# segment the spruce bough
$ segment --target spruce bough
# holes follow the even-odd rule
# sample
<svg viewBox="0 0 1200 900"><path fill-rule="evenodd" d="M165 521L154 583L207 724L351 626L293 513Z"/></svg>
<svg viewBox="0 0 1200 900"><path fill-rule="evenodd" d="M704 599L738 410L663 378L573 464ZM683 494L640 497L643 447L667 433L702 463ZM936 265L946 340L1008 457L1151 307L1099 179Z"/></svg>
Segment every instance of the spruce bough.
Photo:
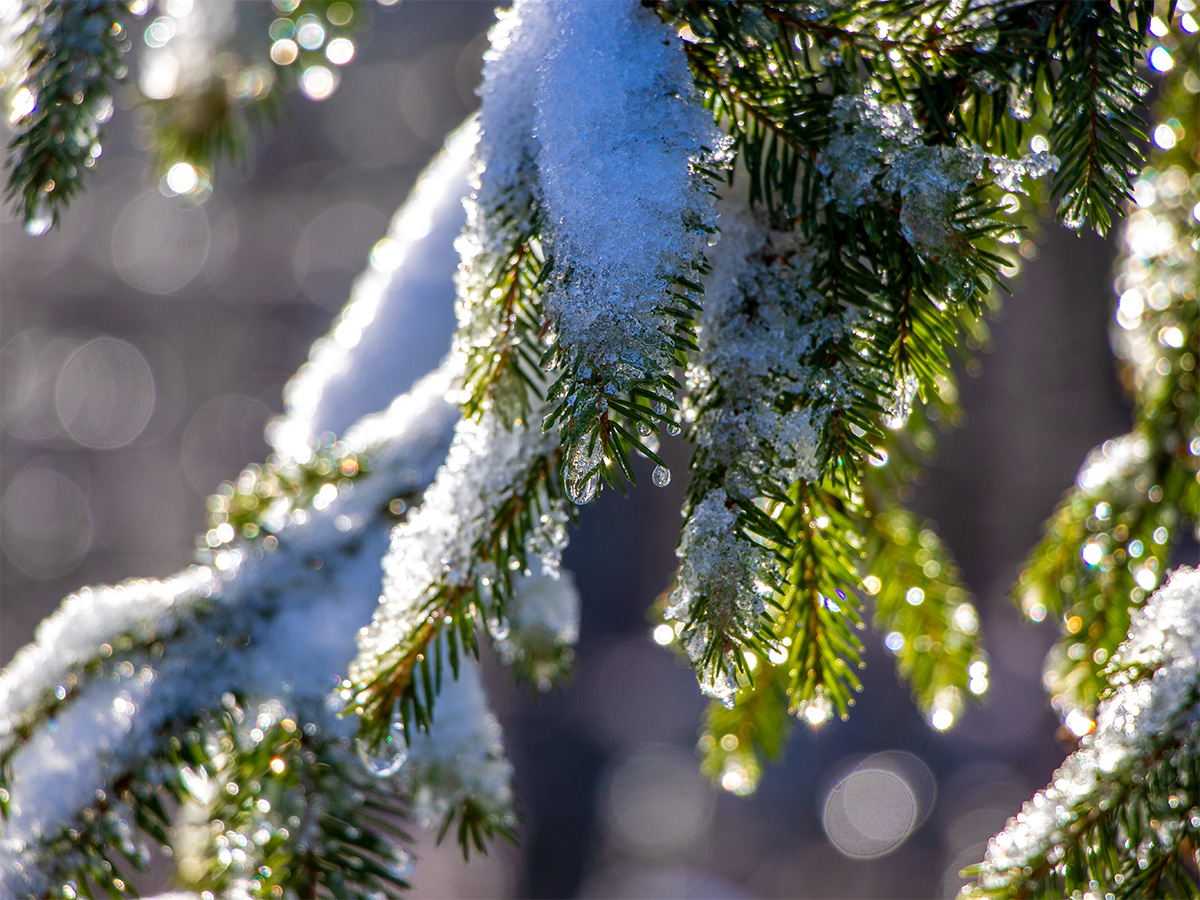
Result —
<svg viewBox="0 0 1200 900"><path fill-rule="evenodd" d="M174 579L80 590L0 675L0 885L6 893L62 897L130 891L126 870L145 865L147 843L170 843L173 811L185 809L193 831L178 877L189 889L274 897L403 892L410 865L394 812L476 851L517 832L509 765L477 671L481 643L542 690L570 675L580 601L561 559L574 518L607 487L631 488L636 455L653 461L655 485L671 480L658 440L681 432L693 447L674 584L656 609L657 635L691 665L711 705L700 742L702 769L735 793L749 793L799 717L814 726L854 705L867 623L879 631L931 727L944 731L989 684L978 613L943 540L899 500L899 488L933 446L929 421L955 412L955 360L979 344L1013 262L1009 251L1037 212L1052 212L1067 228L1123 229L1114 342L1136 414L1133 431L1096 449L1053 517L1013 591L1028 618L1060 622L1063 638L1046 663L1052 704L1082 741L1056 778L992 841L965 894L991 896L1196 894L1196 723L1200 681L1197 572L1169 567L1172 546L1200 521L1200 305L1196 300L1200 64L1190 3L1111 2L571 3L519 0L493 27L477 115L450 140L402 217L445 215L461 198L449 185L470 179L455 298L459 326L452 355L419 385L333 440L317 444L319 399L335 370L372 378L371 362L344 340L298 376L275 434L275 455L214 497L204 559ZM143 11L139 3L27 1L16 18L8 195L32 232L45 231L82 186ZM238 152L293 78L280 48L310 15L348 34L357 5L302 1L270 24L262 45L193 90L143 98L154 114L158 166L187 165L206 189L218 155ZM49 751L100 734L64 779ZM278 655L279 633L312 650L303 667ZM225 51L215 27L208 57ZM322 676L345 676L333 694Z"/></svg>

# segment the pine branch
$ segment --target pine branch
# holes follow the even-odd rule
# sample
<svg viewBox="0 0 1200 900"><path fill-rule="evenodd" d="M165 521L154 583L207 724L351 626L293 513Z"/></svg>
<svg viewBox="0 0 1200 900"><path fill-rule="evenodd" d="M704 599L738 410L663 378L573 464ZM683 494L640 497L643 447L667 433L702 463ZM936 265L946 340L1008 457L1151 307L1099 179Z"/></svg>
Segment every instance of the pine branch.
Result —
<svg viewBox="0 0 1200 900"><path fill-rule="evenodd" d="M298 89L313 99L324 99L337 87L338 71L355 53L353 38L368 16L360 0L303 0L269 9L258 4L232 4L226 9L209 4L199 4L184 15L161 15L148 34L148 76L143 78L143 108L150 114L147 127L155 172L161 175L180 162L192 166L201 184L200 197L223 157L240 164L250 157L255 139L281 117L286 108L282 91ZM180 69L178 76L165 74Z"/></svg>
<svg viewBox="0 0 1200 900"><path fill-rule="evenodd" d="M555 323L550 350L542 361L556 376L548 394L552 407L543 427L557 427L562 437L567 496L578 505L591 501L603 484L633 482L630 453L637 452L666 468L646 439L664 421L670 431L680 427L671 414L679 384L672 372L696 345L693 325L704 269L701 239L713 231L708 170L721 164L723 140L694 95L683 54L658 20L637 6L564 6L553 9L558 38L539 75L536 128L540 150L537 160L550 253L555 259L555 275L546 292L546 303ZM623 123L619 137L611 130L614 120ZM576 114L586 97L586 116Z"/></svg>
<svg viewBox="0 0 1200 900"><path fill-rule="evenodd" d="M347 449L373 459L373 468L326 508L295 509L291 523L266 537L242 538L215 551L214 567L164 585L137 581L113 588L80 592L39 635L39 643L20 652L4 676L5 722L29 722L31 727L5 736L5 837L25 841L18 870L0 869L1 892L23 894L34 883L52 884L54 854L36 836L55 834L93 801L96 787L106 791L134 772L142 759L161 759L175 723L219 709L224 692L260 695L271 690L321 706L329 690L328 675L338 671L352 653L356 603L364 620L378 590L376 561L383 552L391 498L432 477L439 442L444 448L453 417L441 398L450 380L444 375L425 383L414 395L347 434ZM322 629L318 647L304 649L322 605L317 600L332 602L344 618ZM87 741L72 751L73 771L61 772L45 761L62 758L53 750L56 740L69 742L86 733ZM281 634L300 659L274 657ZM100 855L93 859L98 874L109 872ZM43 727L52 718L58 730Z"/></svg>
<svg viewBox="0 0 1200 900"><path fill-rule="evenodd" d="M1119 3L1091 2L1068 4L1057 24L1060 34L1056 56L1062 67L1055 82L1061 94L1051 116L1050 144L1063 163L1055 179L1055 190L1059 195L1058 218L1070 228L1077 229L1089 222L1100 235L1106 233L1124 202L1131 198L1130 186L1138 171L1141 154L1136 141L1145 141L1141 121L1135 111L1148 86L1135 74L1148 24L1152 3L1123 0Z"/></svg>
<svg viewBox="0 0 1200 900"><path fill-rule="evenodd" d="M1200 572L1179 568L1134 617L1130 632L1106 673L1108 689L1098 708L1095 731L1083 738L1080 749L1069 757L1048 786L1023 807L1021 814L989 842L985 861L963 873L976 880L963 889L962 897L1062 897L1104 886L1114 897L1195 896L1200 884L1193 857L1200 834L1200 819L1194 811L1200 802L1200 769L1195 725L1200 683L1196 669Z"/></svg>
<svg viewBox="0 0 1200 900"><path fill-rule="evenodd" d="M446 663L457 677L463 654L477 655L477 625L484 624L492 636L506 636L521 582L541 572L556 572L565 537L566 512L561 494L557 441L524 428L508 430L489 414L479 422L464 420L458 427L454 448L422 505L397 532L385 568L385 596L369 628L360 637L360 650L341 692L349 710L360 717L361 737L375 749L387 739L396 717L407 741L412 739L411 727L427 731L433 720L433 704L441 687Z"/></svg>
<svg viewBox="0 0 1200 900"><path fill-rule="evenodd" d="M322 510L339 494L351 490L354 482L370 473L370 459L351 450L343 442L326 443L315 448L310 457L301 462L273 455L264 465L251 465L242 471L236 481L222 483L208 502L209 527L203 539L209 552L233 543L237 538L252 540L261 536L269 536L290 522L296 511ZM418 500L420 492L414 488L389 500L389 512L406 509Z"/></svg>
<svg viewBox="0 0 1200 900"><path fill-rule="evenodd" d="M831 488L799 483L792 506L781 522L794 544L789 556L788 586L781 599L779 615L772 626L786 651L790 677L788 692L792 710L816 725L835 713L845 719L854 701L852 694L862 689L857 670L862 667L862 646L856 632L864 627L853 590L858 586L856 563L863 548L852 524L859 511L855 498L840 496Z"/></svg>
<svg viewBox="0 0 1200 900"><path fill-rule="evenodd" d="M541 364L549 321L540 301L540 291L552 268L542 250L539 238L531 236L518 242L482 281L483 289L469 287L459 294L484 308L460 311L460 321L467 323L456 333L456 348L467 360L463 383L465 416L478 417L490 409L503 421L514 422L526 419L538 401L544 400L545 390ZM540 229L529 223L530 235L539 235ZM467 270L480 264L472 260L467 263Z"/></svg>
<svg viewBox="0 0 1200 900"><path fill-rule="evenodd" d="M441 842L452 828L455 829L457 841L463 853L464 861L469 860L472 850L483 855L487 855L488 842L494 838L499 837L511 844L517 844L517 833L511 823L497 820L470 798L466 798L449 812L438 835L438 841Z"/></svg>
<svg viewBox="0 0 1200 900"><path fill-rule="evenodd" d="M146 27L141 99L148 116L148 130L155 174L165 176L174 165L185 164L191 170L164 182L165 191L202 201L211 189L211 179L221 158L248 159L254 137L280 116L285 107L279 87L299 88L310 97L324 99L337 86L337 68L354 57L353 34L365 17L358 0L302 0L278 11L255 4L199 5L184 15L162 14ZM23 9L15 15L18 31L13 93L15 136L9 144L7 199L14 203L30 234L41 234L58 224L62 212L82 186L84 171L93 167L100 155L102 130L113 111L113 87L128 74L124 56L134 45L129 30L145 5L127 0L23 0Z"/></svg>
<svg viewBox="0 0 1200 900"><path fill-rule="evenodd" d="M164 802L177 804L185 798L186 792L162 759L150 759L120 775L107 789L98 792L93 802L80 811L75 821L54 830L40 839L47 862L45 874L46 886L38 893L41 897L65 900L102 895L120 897L134 894L130 873L146 871L151 858L150 841L158 848L171 846L169 815Z"/></svg>
<svg viewBox="0 0 1200 900"><path fill-rule="evenodd" d="M467 227L455 245L462 259L457 280L455 352L466 360L463 387L463 413L477 420L490 410L501 423L523 424L545 400L546 386L541 362L550 346L547 339L552 323L542 296L554 263L547 253L536 160L541 148L534 135L537 65L549 51L553 26L548 8L524 2L501 14L489 35L491 49L484 66L479 119L480 135L471 171L472 192L466 203Z"/></svg>
<svg viewBox="0 0 1200 900"><path fill-rule="evenodd" d="M707 693L729 705L752 679L753 662L781 652L795 666L787 692L792 706L822 720L834 710L844 715L857 684L859 618L850 592L858 587L856 533L872 533L860 507L864 472L886 456L887 426L902 427L916 398L932 400L954 386L949 349L977 330L1005 260L996 250L1016 234L995 200L995 187L1020 192L1022 178L1042 176L1057 163L1043 151L1013 161L954 144L955 134L933 127L910 79L923 64L899 65L895 52L951 57L989 21L892 41L889 21L852 41L860 22L767 7L676 7L665 3L659 12L683 32L693 73L719 124L731 132L751 205L761 208L760 220L737 223L726 207L700 326L700 351L689 374L691 433L697 443L680 547L681 571L665 616L682 624L679 635ZM931 645L953 633L954 663L922 670L917 680L939 686L941 723L969 685L974 647L946 618L922 639ZM799 499L816 485L833 500L833 527L821 502ZM877 85L867 89L872 66L888 68L883 103ZM813 59L817 43L832 54ZM827 545L812 537L829 532Z"/></svg>
<svg viewBox="0 0 1200 900"><path fill-rule="evenodd" d="M1159 582L1178 532L1180 503L1196 477L1139 433L1106 443L1091 455L1078 476L1078 485L1064 500L1046 526L1046 537L1033 551L1013 592L1028 617L1039 622L1049 615L1060 622L1064 635L1048 660L1044 678L1054 706L1065 715L1073 709L1088 713L1100 695L1103 667L1128 629L1129 615Z"/></svg>
<svg viewBox="0 0 1200 900"><path fill-rule="evenodd" d="M129 34L135 4L129 0L83 0L61 3L48 0L25 0L17 17L18 34L13 37L16 58L12 94L14 136L8 145L6 199L13 203L29 234L42 234L58 223L61 213L81 188L85 170L92 168L101 151L100 139L103 127L113 113L112 86L128 74L124 56L132 45Z"/></svg>
<svg viewBox="0 0 1200 900"><path fill-rule="evenodd" d="M747 683L740 688L735 704L730 708L718 702L709 703L697 748L700 755L702 772L726 790L741 796L749 795L757 789L766 761L776 761L781 757L784 745L796 721L789 713L787 690L787 669L769 664L755 668L753 683Z"/></svg>
<svg viewBox="0 0 1200 900"><path fill-rule="evenodd" d="M189 840L198 842L198 854L181 859L181 875L194 890L254 897L296 896L300 897L395 896L407 889L412 859L401 847L410 840L396 820L405 813L406 803L395 782L372 777L362 766L349 739L327 732L328 725L297 717L275 700L256 706L229 702L212 721L185 732L174 757L190 789L188 799L203 814L202 824L185 825Z"/></svg>
<svg viewBox="0 0 1200 900"><path fill-rule="evenodd" d="M933 531L910 511L898 506L886 506L873 512L868 530L865 588L874 600L873 628L884 636L884 644L895 657L899 675L911 684L915 702L937 730L950 727L959 715L964 696L979 696L987 690L987 661L979 646L979 618L949 551Z"/></svg>
<svg viewBox="0 0 1200 900"><path fill-rule="evenodd" d="M278 593L244 602L229 582L238 578L248 557L267 560L261 564L280 573L279 581L286 584L295 561L323 562L296 530L324 510L357 479L366 479L360 486L364 517L358 528L346 532L341 546L322 546L323 555L354 554L369 526L385 527L395 521L395 510L405 508L420 496L422 483L411 483L413 466L422 462L394 433L356 453L344 442L319 450L304 464L273 459L265 466L247 468L236 485L224 484L208 504L214 520L201 540L201 554L209 563L162 582L135 581L112 587L87 588L67 598L58 612L40 627L35 643L19 652L8 669L3 709L4 732L0 736L0 791L10 785L11 762L46 722L61 714L95 681L133 671L136 662L159 659L171 648L215 637L218 648L241 641L262 617L269 617L280 600ZM368 473L366 453L378 453L386 459L379 473ZM8 797L0 793L0 815L7 817Z"/></svg>
<svg viewBox="0 0 1200 900"><path fill-rule="evenodd" d="M1146 170L1138 181L1142 204L1124 228L1124 255L1118 265L1118 300L1112 343L1125 366L1124 380L1134 405L1134 433L1108 442L1090 454L1071 490L1045 526L1046 537L1033 551L1013 592L1027 616L1037 621L1060 617L1065 632L1047 664L1045 679L1055 707L1065 715L1076 709L1086 716L1097 701L1103 683L1102 668L1125 634L1131 614L1161 579L1180 529L1200 519L1200 394L1194 369L1200 356L1200 311L1187 285L1200 275L1194 252L1178 252L1175 240L1158 244L1145 240L1151 229L1169 229L1173 236L1195 231L1190 211L1200 197L1187 178L1198 166L1186 151L1167 152L1160 168ZM1200 60L1192 43L1180 50L1177 71L1166 83L1154 116L1166 120L1195 111L1195 98L1181 84L1200 69Z"/></svg>

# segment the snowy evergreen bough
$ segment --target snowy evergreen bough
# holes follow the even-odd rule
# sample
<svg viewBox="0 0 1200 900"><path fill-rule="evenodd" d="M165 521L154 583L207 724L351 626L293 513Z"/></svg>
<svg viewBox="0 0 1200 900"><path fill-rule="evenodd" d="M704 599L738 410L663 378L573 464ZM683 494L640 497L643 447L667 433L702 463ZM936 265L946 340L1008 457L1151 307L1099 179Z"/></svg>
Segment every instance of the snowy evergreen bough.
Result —
<svg viewBox="0 0 1200 900"><path fill-rule="evenodd" d="M729 791L749 794L799 718L815 726L855 704L867 621L878 631L931 727L944 731L989 684L978 614L945 543L898 498L934 445L932 424L956 415L955 361L980 347L1028 216L1049 211L1070 229L1122 227L1114 343L1135 408L1134 430L1097 448L1053 516L1014 591L1027 617L1062 623L1044 683L1081 749L990 845L966 896L1196 895L1200 578L1192 568L1168 573L1171 547L1200 521L1199 61L1193 3L900 0L742 4L517 1L492 28L477 116L455 133L391 225L397 252L373 264L287 391L287 411L269 429L275 455L214 495L200 560L175 578L84 589L69 597L0 675L0 896L123 896L153 843L172 847L181 888L236 897L395 895L408 885L407 823L456 836L465 854L518 834L509 763L478 672L481 645L543 691L569 675L579 624L579 594L560 562L575 516L607 486L629 489L636 455L650 460L658 487L673 477L658 451L663 430L693 445L674 584L656 610L655 638L676 648L712 701L699 744L703 769ZM133 62L164 191L201 203L221 155L237 155L291 84L318 99L337 87L335 66L351 61L357 3L307 1L266 4L205 3L176 18L140 2L23 0L8 17L9 197L31 232L45 232L84 183L137 30L148 49ZM459 323L451 356L405 394L388 387L412 378L388 347L388 323L414 301L454 303Z"/></svg>

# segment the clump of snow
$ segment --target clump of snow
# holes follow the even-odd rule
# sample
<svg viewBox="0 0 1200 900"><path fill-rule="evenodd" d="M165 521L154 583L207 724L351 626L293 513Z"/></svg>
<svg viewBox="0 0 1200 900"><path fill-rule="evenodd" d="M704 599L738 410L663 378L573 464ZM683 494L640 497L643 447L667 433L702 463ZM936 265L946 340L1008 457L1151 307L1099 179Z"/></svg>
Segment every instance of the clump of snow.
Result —
<svg viewBox="0 0 1200 900"><path fill-rule="evenodd" d="M689 623L680 634L680 641L694 663L699 663L717 628L723 633L743 634L755 632L765 601L753 589L774 562L767 548L737 535L737 514L727 504L726 492L714 489L692 510L684 529L678 551L681 564L676 587L670 596L665 614L666 619ZM731 708L738 685L731 666L720 666L700 672L703 692ZM703 601L705 617L692 623L692 604Z"/></svg>
<svg viewBox="0 0 1200 900"><path fill-rule="evenodd" d="M458 277L457 328L454 351L467 357L492 351L500 324L496 298L491 295L499 269L510 260L520 242L531 234L538 206L536 160L539 145L534 133L535 101L539 63L548 52L553 33L550 4L540 0L519 0L510 11L498 11L498 21L489 34L490 48L485 57L479 118L481 135L471 173L472 192L466 204L467 227L456 243L462 260Z"/></svg>
<svg viewBox="0 0 1200 900"><path fill-rule="evenodd" d="M1107 789L1129 775L1136 766L1154 754L1165 753L1165 765L1189 764L1196 750L1194 728L1200 680L1200 570L1180 568L1154 593L1141 610L1134 611L1128 637L1113 657L1113 670L1121 673L1112 680L1116 691L1098 705L1094 731L1082 739L1080 748L1057 770L1049 786L1035 795L988 845L978 885L983 891L998 888L1014 878L1021 879L1021 868L1046 855L1053 864L1061 858L1061 842L1079 810L1096 808Z"/></svg>
<svg viewBox="0 0 1200 900"><path fill-rule="evenodd" d="M826 199L847 212L868 203L882 203L892 194L900 195L900 223L905 239L924 252L947 253L961 232L954 218L966 189L981 177L985 164L991 169L996 184L1006 191L1021 191L1021 179L1042 177L1057 168L1059 159L1042 150L1015 160L988 155L975 148L928 146L921 141L921 131L908 104L883 102L867 93L859 96L840 95L833 103L834 134L817 158L817 168L826 178Z"/></svg>
<svg viewBox="0 0 1200 900"><path fill-rule="evenodd" d="M550 690L567 673L574 658L573 647L578 643L581 602L572 574L547 567L543 560L543 570L513 579L513 594L505 618L489 619L488 628L501 659L507 665L518 665L523 676L542 691Z"/></svg>
<svg viewBox="0 0 1200 900"><path fill-rule="evenodd" d="M538 640L548 641L560 646L573 645L578 641L580 603L573 577L570 572L551 572L543 571L520 580L516 586L513 608L510 614L514 630L510 640L516 643Z"/></svg>
<svg viewBox="0 0 1200 900"><path fill-rule="evenodd" d="M457 680L448 680L439 696L433 729L427 733L416 733L411 739L406 760L400 770L400 776L412 787L412 818L426 829L433 831L440 827L447 814L463 801L469 799L484 812L513 823L511 779L512 771L504 752L501 727L489 709L476 662L463 659Z"/></svg>
<svg viewBox="0 0 1200 900"><path fill-rule="evenodd" d="M665 617L685 624L679 640L694 662L699 663L717 632L735 636L756 633L768 586L781 578L772 550L738 523L739 509L748 510L765 500L764 484L778 495L799 479L818 480L820 437L831 413L854 399L844 379L817 369L810 362L814 353L831 341L844 340L846 323L826 314L826 302L812 287L812 255L793 235L776 232L747 210L744 199L721 205L722 239L710 253L711 271L705 281L705 305L699 321L698 347L688 371L689 394L685 410L697 448L695 467L718 485L689 509L677 554L680 561L679 577L668 604ZM699 673L704 691L729 705L737 687L732 664Z"/></svg>
<svg viewBox="0 0 1200 900"><path fill-rule="evenodd" d="M472 200L488 217L501 208L528 209L535 201L536 172L534 168L539 146L535 133L536 98L539 65L550 51L555 33L553 21L553 4L544 0L518 0L510 10L497 12L498 20L490 32L481 85L479 89L481 139L472 176L476 184ZM520 221L509 227L519 228Z"/></svg>
<svg viewBox="0 0 1200 900"><path fill-rule="evenodd" d="M694 96L684 54L668 29L653 14L632 3L582 3L555 6L556 40L540 71L536 131L541 146L538 167L557 266L564 278L549 299L562 341L581 346L596 364L629 360L646 366L662 352L661 294L666 273L686 267L701 248L697 226L712 221L704 185L693 174L692 165L721 140L708 114Z"/></svg>
<svg viewBox="0 0 1200 900"><path fill-rule="evenodd" d="M220 587L220 576L208 566L194 566L172 578L159 580L136 579L116 586L86 587L67 597L57 611L38 625L34 641L20 650L0 674L0 752L11 744L14 726L23 719L26 712L50 693L63 700L77 682L73 671L102 656L105 644L111 656L113 643L127 636L144 643L169 629L172 624L206 603Z"/></svg>
<svg viewBox="0 0 1200 900"><path fill-rule="evenodd" d="M723 149L724 141L695 93L682 48L667 26L635 2L553 4L554 43L539 69L535 131L541 149L537 158L545 227L556 272L545 295L564 361L580 361L577 380L564 388L563 401L573 420L607 410L606 393L624 394L634 384L658 385L674 365L671 336L676 322L664 312L673 278L690 275L714 219L705 183L694 167ZM567 459L567 478L576 503L589 500L595 430L571 440L577 450Z"/></svg>
<svg viewBox="0 0 1200 900"><path fill-rule="evenodd" d="M817 479L816 454L818 439L830 411L848 399L835 390L819 390L825 383L814 380L815 370L807 361L823 344L845 338L844 324L825 315L826 303L811 285L811 251L798 246L794 236L771 231L747 213L728 203L723 209L723 237L713 257L713 273L706 282L706 302L699 326L699 349L689 374L693 386L719 385L720 402L708 402L704 392L690 391L689 405L697 442L736 478L751 472L765 476L770 473L783 488L799 478ZM797 408L795 398L814 386L830 403ZM781 405L782 394L793 399Z"/></svg>

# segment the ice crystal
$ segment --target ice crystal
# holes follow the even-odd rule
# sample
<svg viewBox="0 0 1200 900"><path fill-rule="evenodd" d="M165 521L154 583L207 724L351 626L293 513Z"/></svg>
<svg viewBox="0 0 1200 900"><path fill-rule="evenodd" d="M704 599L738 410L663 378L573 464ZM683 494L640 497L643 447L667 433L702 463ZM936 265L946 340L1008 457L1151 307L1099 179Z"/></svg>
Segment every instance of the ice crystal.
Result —
<svg viewBox="0 0 1200 900"><path fill-rule="evenodd" d="M997 186L1007 191L1025 193L1022 184L1023 178L1039 179L1057 170L1060 162L1057 157L1044 150L1039 150L1023 156L1015 160L1002 157L991 156L987 157L988 166L994 174Z"/></svg>

